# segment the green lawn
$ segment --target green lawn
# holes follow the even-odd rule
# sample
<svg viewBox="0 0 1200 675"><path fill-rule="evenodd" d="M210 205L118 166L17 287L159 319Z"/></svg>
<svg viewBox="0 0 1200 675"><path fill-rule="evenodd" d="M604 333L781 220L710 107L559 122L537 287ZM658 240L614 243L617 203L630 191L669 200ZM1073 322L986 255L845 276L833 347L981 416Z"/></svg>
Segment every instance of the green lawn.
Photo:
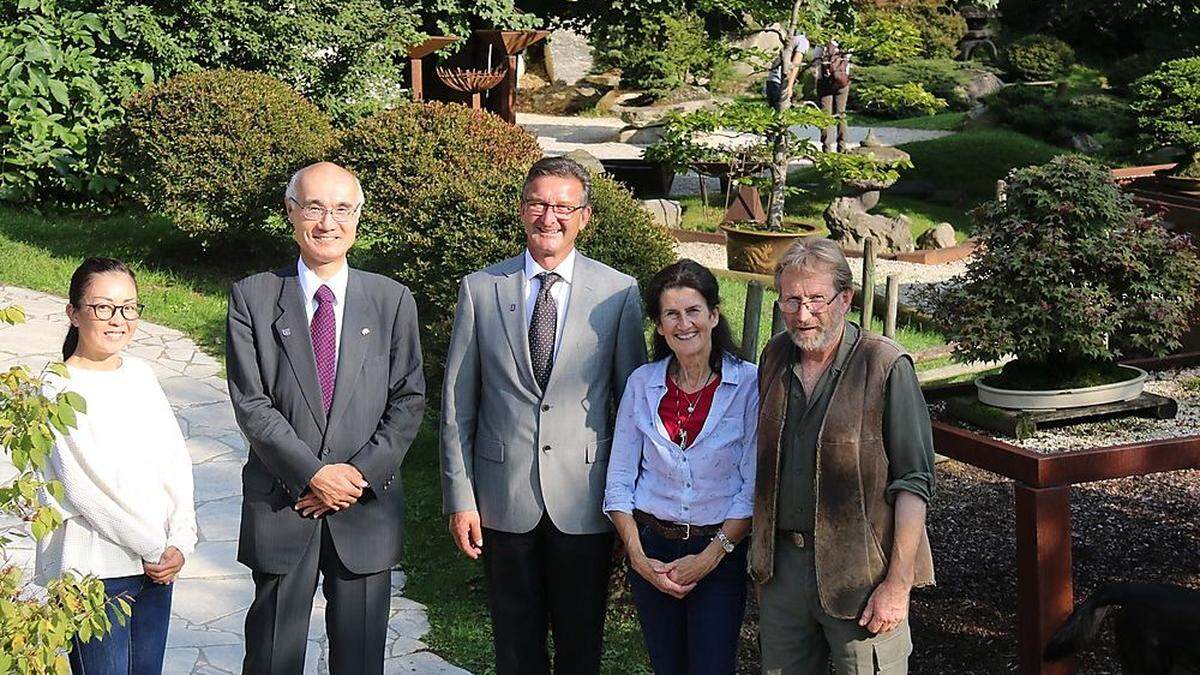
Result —
<svg viewBox="0 0 1200 675"><path fill-rule="evenodd" d="M121 214L108 216L82 212L70 212L45 215L0 206L0 282L66 296L71 275L83 258L89 255L100 255L118 258L129 264L137 276L140 298L146 305L145 319L177 329L191 337L208 353L222 360L227 291L231 281L250 271L250 267L240 267L228 257L206 254L191 240L160 219L146 216Z"/></svg>
<svg viewBox="0 0 1200 675"><path fill-rule="evenodd" d="M1017 132L1005 129L980 129L931 140L908 143L898 146L910 154L914 168L903 172L902 180L922 181L940 187L959 191L963 199L962 207L969 208L994 197L996 181L1005 177L1011 169L1042 163L1068 151Z"/></svg>
<svg viewBox="0 0 1200 675"><path fill-rule="evenodd" d="M933 115L896 119L880 118L854 112L847 112L847 122L853 126L906 128L911 129L957 131L966 119L967 113L950 111Z"/></svg>

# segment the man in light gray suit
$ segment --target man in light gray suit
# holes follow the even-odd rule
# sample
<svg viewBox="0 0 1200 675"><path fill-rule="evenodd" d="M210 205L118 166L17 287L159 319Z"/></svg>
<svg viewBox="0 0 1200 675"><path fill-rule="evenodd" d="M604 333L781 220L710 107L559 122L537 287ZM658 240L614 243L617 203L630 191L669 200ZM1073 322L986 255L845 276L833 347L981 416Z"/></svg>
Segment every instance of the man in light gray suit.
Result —
<svg viewBox="0 0 1200 675"><path fill-rule="evenodd" d="M641 304L635 279L575 252L574 241L591 217L588 174L579 164L559 157L537 161L527 176L520 209L528 240L525 253L462 279L445 375L441 431L442 500L456 545L471 558L483 557L499 675L548 673L547 626L554 632L555 673L598 673L613 541L610 525L601 510L614 413L628 376L646 357Z"/></svg>
<svg viewBox="0 0 1200 675"><path fill-rule="evenodd" d="M330 671L336 675L382 673L390 605L390 568L400 560L404 509L399 467L419 428L424 406L424 382L415 302L408 289L390 279L348 268L346 255L354 241L364 194L353 174L331 163L318 163L298 171L287 187L285 206L301 253L298 262L280 270L255 275L237 282L231 290L228 313L227 360L229 389L237 420L251 447L243 473L243 499L238 559L252 570L256 597L246 616L244 673L290 675L303 673L313 595L320 572L327 604L326 628L330 641Z"/></svg>

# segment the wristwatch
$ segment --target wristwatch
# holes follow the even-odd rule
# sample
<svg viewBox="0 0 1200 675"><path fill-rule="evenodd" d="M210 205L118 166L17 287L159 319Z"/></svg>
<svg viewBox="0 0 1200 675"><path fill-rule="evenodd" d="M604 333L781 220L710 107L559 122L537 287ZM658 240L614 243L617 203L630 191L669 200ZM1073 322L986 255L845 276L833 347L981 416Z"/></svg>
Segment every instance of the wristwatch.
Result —
<svg viewBox="0 0 1200 675"><path fill-rule="evenodd" d="M718 531L712 540L718 542L726 554L732 553L735 549L735 543L730 539L726 535L723 531L719 530Z"/></svg>

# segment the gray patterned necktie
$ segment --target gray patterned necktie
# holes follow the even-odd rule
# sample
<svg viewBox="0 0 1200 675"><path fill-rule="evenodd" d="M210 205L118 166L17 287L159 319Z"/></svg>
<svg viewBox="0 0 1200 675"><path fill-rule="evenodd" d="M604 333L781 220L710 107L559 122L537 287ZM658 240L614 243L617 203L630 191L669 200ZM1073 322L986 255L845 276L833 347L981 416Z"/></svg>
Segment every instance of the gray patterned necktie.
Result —
<svg viewBox="0 0 1200 675"><path fill-rule="evenodd" d="M551 373L557 325L557 304L550 291L554 284L562 278L558 274L551 272L544 272L536 276L542 282L534 306L529 331L530 354L535 378L542 390L545 390Z"/></svg>

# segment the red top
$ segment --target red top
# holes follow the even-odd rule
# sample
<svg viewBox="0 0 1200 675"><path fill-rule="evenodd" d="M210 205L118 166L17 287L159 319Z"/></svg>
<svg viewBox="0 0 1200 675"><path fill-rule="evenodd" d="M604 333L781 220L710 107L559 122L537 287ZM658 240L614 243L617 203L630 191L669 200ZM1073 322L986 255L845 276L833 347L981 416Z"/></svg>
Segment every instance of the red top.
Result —
<svg viewBox="0 0 1200 675"><path fill-rule="evenodd" d="M689 446L700 433L710 409L715 392L721 380L719 374L715 374L712 380L700 391L687 394L676 384L668 373L666 377L667 392L661 401L658 412L670 440L685 448ZM693 406L692 412L688 412L689 405ZM681 430L685 431L687 435L681 435Z"/></svg>

